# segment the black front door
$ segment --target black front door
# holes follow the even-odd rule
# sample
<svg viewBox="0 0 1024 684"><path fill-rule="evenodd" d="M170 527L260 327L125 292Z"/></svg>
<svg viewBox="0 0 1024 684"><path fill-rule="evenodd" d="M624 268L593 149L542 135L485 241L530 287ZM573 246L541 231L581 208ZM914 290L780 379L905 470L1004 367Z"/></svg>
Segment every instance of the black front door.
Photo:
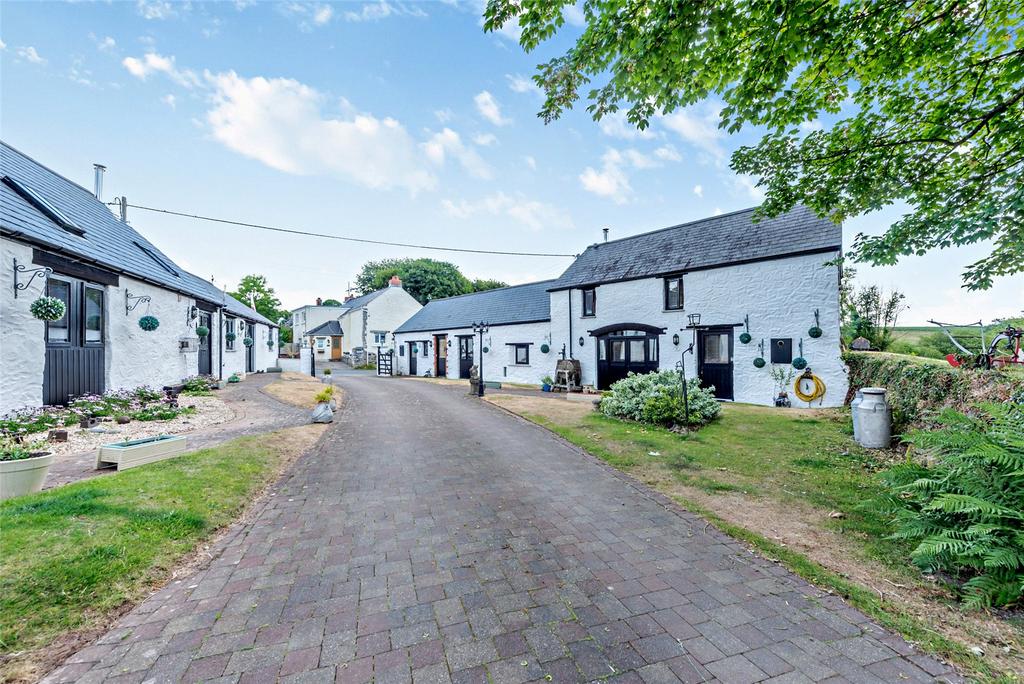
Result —
<svg viewBox="0 0 1024 684"><path fill-rule="evenodd" d="M212 349L210 341L212 334L212 317L210 313L202 311L199 314L197 326L205 327L209 331L207 335L199 338L198 362L198 373L201 375L210 375L212 372Z"/></svg>
<svg viewBox="0 0 1024 684"><path fill-rule="evenodd" d="M459 336L459 377L467 380L470 376L470 372L474 359L474 338L471 336Z"/></svg>
<svg viewBox="0 0 1024 684"><path fill-rule="evenodd" d="M435 359L435 365L436 377L447 377L447 336L443 335L439 335L434 337Z"/></svg>
<svg viewBox="0 0 1024 684"><path fill-rule="evenodd" d="M697 350L698 356L698 375L702 387L714 387L715 398L732 400L734 396L733 387L733 328L711 328L698 330Z"/></svg>
<svg viewBox="0 0 1024 684"><path fill-rule="evenodd" d="M414 376L418 374L417 367L417 358L418 348L415 342L408 342L409 364L409 374Z"/></svg>
<svg viewBox="0 0 1024 684"><path fill-rule="evenodd" d="M601 335L597 338L598 356L597 366L598 370L598 389L607 389L615 382L626 377L628 373L644 374L658 370L659 351L658 346L658 336L652 332L628 329L621 329Z"/></svg>
<svg viewBox="0 0 1024 684"><path fill-rule="evenodd" d="M252 343L246 349L246 372L249 373L255 372L255 325L250 323L246 325L246 336Z"/></svg>
<svg viewBox="0 0 1024 684"><path fill-rule="evenodd" d="M53 275L47 281L47 294L64 302L66 309L63 319L46 323L46 349L42 403L49 405L66 405L71 398L86 394L102 394L104 390L105 288L72 278Z"/></svg>

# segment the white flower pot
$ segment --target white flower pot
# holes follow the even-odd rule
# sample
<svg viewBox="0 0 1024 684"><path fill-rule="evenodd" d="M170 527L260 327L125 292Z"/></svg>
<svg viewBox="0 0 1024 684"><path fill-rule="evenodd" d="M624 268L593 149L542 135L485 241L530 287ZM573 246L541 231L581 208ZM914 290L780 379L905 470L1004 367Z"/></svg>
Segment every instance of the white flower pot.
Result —
<svg viewBox="0 0 1024 684"><path fill-rule="evenodd" d="M0 500L40 491L53 459L53 454L48 453L26 459L10 461L0 461Z"/></svg>

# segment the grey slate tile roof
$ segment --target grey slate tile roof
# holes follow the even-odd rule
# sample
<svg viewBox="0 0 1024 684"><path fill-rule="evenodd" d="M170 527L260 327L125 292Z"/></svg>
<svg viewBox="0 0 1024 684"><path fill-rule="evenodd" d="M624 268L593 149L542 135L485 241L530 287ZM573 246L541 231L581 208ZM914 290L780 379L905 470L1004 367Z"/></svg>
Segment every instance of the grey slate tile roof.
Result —
<svg viewBox="0 0 1024 684"><path fill-rule="evenodd" d="M527 284L490 290L431 301L396 329L395 333L428 331L470 327L473 322L484 320L491 325L501 325L531 322L546 321L550 319L550 296L547 290L555 283L554 279Z"/></svg>
<svg viewBox="0 0 1024 684"><path fill-rule="evenodd" d="M786 214L753 222L754 208L721 215L590 246L575 260L550 289L555 290L594 284L659 276L672 273L757 260L815 250L841 247L841 226L827 219L820 218L806 207L798 206Z"/></svg>
<svg viewBox="0 0 1024 684"><path fill-rule="evenodd" d="M343 334L339 321L333 320L324 323L310 330L305 333L306 336L339 336Z"/></svg>
<svg viewBox="0 0 1024 684"><path fill-rule="evenodd" d="M349 300L343 303L342 306L349 310L342 315L349 313L352 310L360 308L366 305L384 293L389 288L385 287L385 288L362 295Z"/></svg>
<svg viewBox="0 0 1024 684"><path fill-rule="evenodd" d="M0 140L0 176L8 176L36 193L72 220L85 233L81 237L63 229L4 183L0 183L0 234L34 244L50 251L97 265L184 294L215 304L223 303L228 311L251 321L274 325L270 321L242 303L226 295L211 283L184 270L131 226L121 222L88 190L46 167ZM175 273L168 272L154 257L163 263Z"/></svg>

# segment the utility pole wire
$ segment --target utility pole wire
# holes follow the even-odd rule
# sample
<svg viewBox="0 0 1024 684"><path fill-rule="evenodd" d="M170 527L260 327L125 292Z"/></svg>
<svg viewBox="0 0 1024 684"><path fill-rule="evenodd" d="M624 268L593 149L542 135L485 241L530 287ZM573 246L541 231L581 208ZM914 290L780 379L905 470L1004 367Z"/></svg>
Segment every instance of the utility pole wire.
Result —
<svg viewBox="0 0 1024 684"><path fill-rule="evenodd" d="M319 233L212 217L165 209L155 208L141 205L125 203L125 206L146 211L217 223L283 233L369 244L439 251L510 256L576 258L576 254L545 253L504 251L448 247L392 242Z"/></svg>

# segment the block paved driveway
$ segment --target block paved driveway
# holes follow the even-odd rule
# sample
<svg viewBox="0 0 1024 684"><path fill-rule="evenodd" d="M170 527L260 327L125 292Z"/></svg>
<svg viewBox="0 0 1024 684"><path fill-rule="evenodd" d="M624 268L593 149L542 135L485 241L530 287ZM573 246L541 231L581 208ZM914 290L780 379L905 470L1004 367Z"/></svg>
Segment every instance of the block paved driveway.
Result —
<svg viewBox="0 0 1024 684"><path fill-rule="evenodd" d="M110 632L51 674L47 681L384 682L567 682L611 679L622 682L838 682L957 681L948 667L921 654L837 599L820 592L781 567L754 556L735 540L542 430L465 395L461 389L408 380L349 377L338 379L349 396L323 446L301 459L252 521L238 526L217 549L209 568L169 585L120 621Z"/></svg>

